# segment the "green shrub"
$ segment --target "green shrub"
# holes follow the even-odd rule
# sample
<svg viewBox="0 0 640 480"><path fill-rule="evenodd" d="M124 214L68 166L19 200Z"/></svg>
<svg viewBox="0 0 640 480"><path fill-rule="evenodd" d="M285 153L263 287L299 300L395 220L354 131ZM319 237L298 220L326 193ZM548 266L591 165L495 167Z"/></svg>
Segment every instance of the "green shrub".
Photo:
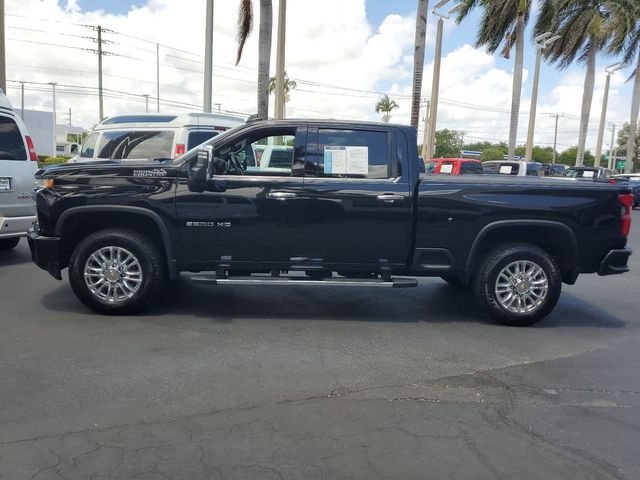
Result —
<svg viewBox="0 0 640 480"><path fill-rule="evenodd" d="M46 166L59 164L66 163L71 157L64 156L52 157L43 156L39 156L38 167L42 168Z"/></svg>

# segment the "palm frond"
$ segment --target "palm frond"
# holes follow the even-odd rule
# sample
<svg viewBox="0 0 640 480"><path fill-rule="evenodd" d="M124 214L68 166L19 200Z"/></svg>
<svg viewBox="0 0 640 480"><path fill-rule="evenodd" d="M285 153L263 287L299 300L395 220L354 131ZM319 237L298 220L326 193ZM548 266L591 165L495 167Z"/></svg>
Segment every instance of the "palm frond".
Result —
<svg viewBox="0 0 640 480"><path fill-rule="evenodd" d="M237 37L238 47L236 65L240 62L244 46L253 28L253 9L252 0L241 0L239 6L237 26Z"/></svg>

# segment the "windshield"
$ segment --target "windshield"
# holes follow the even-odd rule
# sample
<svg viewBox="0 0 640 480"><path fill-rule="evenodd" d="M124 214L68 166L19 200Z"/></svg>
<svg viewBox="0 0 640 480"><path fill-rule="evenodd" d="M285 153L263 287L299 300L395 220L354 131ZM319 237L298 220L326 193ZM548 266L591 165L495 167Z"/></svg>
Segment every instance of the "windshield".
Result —
<svg viewBox="0 0 640 480"><path fill-rule="evenodd" d="M570 168L566 171L565 176L575 178L592 178L597 176L597 169L584 169Z"/></svg>

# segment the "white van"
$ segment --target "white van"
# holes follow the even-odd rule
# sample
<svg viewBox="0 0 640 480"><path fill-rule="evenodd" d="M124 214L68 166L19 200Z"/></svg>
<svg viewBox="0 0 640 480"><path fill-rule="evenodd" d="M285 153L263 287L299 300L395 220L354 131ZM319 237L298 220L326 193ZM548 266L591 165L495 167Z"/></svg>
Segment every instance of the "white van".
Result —
<svg viewBox="0 0 640 480"><path fill-rule="evenodd" d="M31 194L34 187L34 175L38 168L37 162L38 158L33 146L33 143L21 118L15 114L9 101L0 88L0 251L10 250L18 244L20 237L24 236L36 218L35 204Z"/></svg>
<svg viewBox="0 0 640 480"><path fill-rule="evenodd" d="M97 125L84 141L79 155L69 162L116 159L138 160L156 158L171 159L179 156L222 132L245 123L243 118L227 115L204 113L188 113L184 114L143 114L114 116L104 120Z"/></svg>

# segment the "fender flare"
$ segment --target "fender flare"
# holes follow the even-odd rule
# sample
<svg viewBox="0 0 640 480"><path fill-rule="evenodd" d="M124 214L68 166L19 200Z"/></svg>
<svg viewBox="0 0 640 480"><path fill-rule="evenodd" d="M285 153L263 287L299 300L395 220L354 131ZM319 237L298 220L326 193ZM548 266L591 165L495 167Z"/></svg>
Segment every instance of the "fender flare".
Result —
<svg viewBox="0 0 640 480"><path fill-rule="evenodd" d="M146 208L133 206L119 205L104 206L96 205L94 206L83 206L73 207L66 210L60 215L56 223L55 236L60 237L64 227L65 222L71 217L76 214L91 212L122 212L131 213L144 216L151 219L159 229L167 258L166 261L170 276L173 279L177 278L179 272L177 268L177 263L174 257L171 237L168 228L160 215L153 211Z"/></svg>
<svg viewBox="0 0 640 480"><path fill-rule="evenodd" d="M463 277L465 281L469 281L472 276L472 267L476 258L479 247L484 238L492 231L502 228L511 227L522 227L533 226L551 228L562 233L569 240L572 249L571 268L571 276L575 279L578 273L578 244L573 230L565 224L557 221L547 220L503 220L491 222L483 227L478 233L471 246L465 265Z"/></svg>

